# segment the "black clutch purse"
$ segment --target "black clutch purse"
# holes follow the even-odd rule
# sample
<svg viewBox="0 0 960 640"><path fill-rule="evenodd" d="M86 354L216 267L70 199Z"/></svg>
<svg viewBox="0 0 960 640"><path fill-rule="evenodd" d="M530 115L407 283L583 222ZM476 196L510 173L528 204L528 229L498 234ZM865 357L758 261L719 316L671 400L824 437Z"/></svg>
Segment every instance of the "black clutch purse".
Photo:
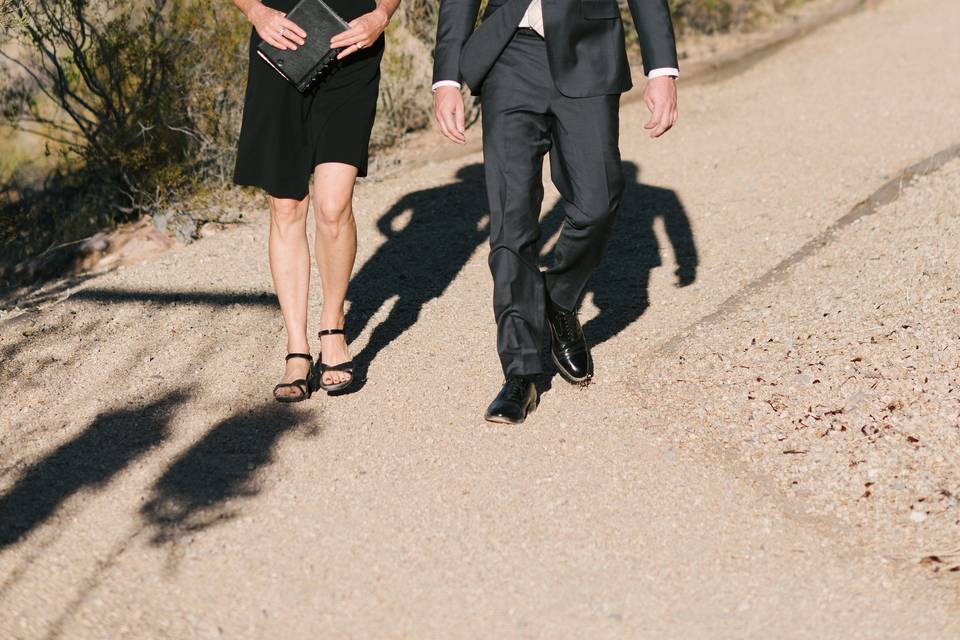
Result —
<svg viewBox="0 0 960 640"><path fill-rule="evenodd" d="M286 17L299 26L306 32L305 44L300 46L295 50L281 50L262 41L258 46L257 53L279 73L296 87L301 93L305 93L328 69L336 59L340 49L333 49L328 45L332 37L349 29L349 25L334 11L321 0L300 0Z"/></svg>

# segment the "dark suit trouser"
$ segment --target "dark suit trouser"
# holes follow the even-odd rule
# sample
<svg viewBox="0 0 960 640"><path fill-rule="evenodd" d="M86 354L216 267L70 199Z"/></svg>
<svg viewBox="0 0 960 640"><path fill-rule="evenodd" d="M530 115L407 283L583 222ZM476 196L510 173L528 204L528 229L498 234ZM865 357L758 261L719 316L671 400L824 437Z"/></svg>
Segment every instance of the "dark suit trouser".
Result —
<svg viewBox="0 0 960 640"><path fill-rule="evenodd" d="M624 187L618 143L619 94L573 99L560 94L552 80L543 39L519 30L483 83L482 94L484 162L491 219L489 264L494 280L494 308L498 329L497 346L505 375L531 375L543 372L539 352L544 333L547 296L559 308L575 310L592 272L601 258ZM560 193L566 216L554 252L555 260L542 274L538 265L539 218L543 197L542 164L549 151L552 180Z"/></svg>

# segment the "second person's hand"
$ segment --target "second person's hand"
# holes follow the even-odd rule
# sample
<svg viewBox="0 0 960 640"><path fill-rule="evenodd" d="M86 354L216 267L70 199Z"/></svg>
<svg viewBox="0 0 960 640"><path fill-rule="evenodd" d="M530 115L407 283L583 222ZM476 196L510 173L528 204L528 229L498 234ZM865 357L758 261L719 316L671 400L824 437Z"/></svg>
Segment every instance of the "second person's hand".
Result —
<svg viewBox="0 0 960 640"><path fill-rule="evenodd" d="M658 138L672 128L678 119L676 78L665 76L649 79L644 92L643 99L651 114L649 121L643 127L649 131L650 138Z"/></svg>
<svg viewBox="0 0 960 640"><path fill-rule="evenodd" d="M336 58L341 59L375 43L388 25L390 18L386 11L378 7L372 11L360 16L348 23L350 28L332 38L330 44L331 48L343 48Z"/></svg>
<svg viewBox="0 0 960 640"><path fill-rule="evenodd" d="M444 136L458 144L465 144L466 140L465 133L465 115L463 98L459 88L454 86L439 86L434 93L434 99L435 113L439 127Z"/></svg>

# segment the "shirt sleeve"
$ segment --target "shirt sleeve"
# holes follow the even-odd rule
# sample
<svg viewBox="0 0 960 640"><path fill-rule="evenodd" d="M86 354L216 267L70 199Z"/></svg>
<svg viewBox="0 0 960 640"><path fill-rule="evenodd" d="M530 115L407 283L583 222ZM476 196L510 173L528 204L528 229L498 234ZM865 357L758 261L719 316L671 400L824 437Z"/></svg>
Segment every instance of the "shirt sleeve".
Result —
<svg viewBox="0 0 960 640"><path fill-rule="evenodd" d="M648 79L651 79L664 76L679 77L679 70L676 68L663 67L651 70L647 75Z"/></svg>
<svg viewBox="0 0 960 640"><path fill-rule="evenodd" d="M435 82L432 86L432 91L436 91L440 87L449 86L459 88L461 87L461 83L456 81L448 80L440 80L442 81Z"/></svg>

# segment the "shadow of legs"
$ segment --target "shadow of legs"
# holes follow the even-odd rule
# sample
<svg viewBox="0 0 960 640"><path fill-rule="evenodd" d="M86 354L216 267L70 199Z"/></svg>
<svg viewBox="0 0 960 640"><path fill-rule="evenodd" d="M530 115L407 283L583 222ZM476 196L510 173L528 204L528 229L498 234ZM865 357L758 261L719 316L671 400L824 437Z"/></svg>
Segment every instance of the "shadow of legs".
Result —
<svg viewBox="0 0 960 640"><path fill-rule="evenodd" d="M641 317L649 305L648 286L652 269L663 265L662 249L654 225L660 220L677 266L675 273L677 286L688 286L696 280L698 256L692 229L686 210L675 191L641 183L639 179L640 169L634 162L624 162L625 191L603 259L593 275L585 291L593 294L593 302L599 311L598 315L585 324L584 330L591 345L598 345L615 337ZM554 235L563 223L563 205L559 202L542 220L545 238ZM552 260L552 252L543 257L547 264Z"/></svg>
<svg viewBox="0 0 960 640"><path fill-rule="evenodd" d="M361 381L365 376L368 366L380 351L412 327L419 317L420 310L427 302L442 295L489 233L483 219L487 211L482 165L477 163L460 168L456 182L406 194L378 220L378 229L387 239L356 273L351 282L348 297L353 303L346 319L348 339L354 339L365 329L371 318L386 301L396 296L396 305L386 320L374 329L370 341L361 353L355 356Z"/></svg>

